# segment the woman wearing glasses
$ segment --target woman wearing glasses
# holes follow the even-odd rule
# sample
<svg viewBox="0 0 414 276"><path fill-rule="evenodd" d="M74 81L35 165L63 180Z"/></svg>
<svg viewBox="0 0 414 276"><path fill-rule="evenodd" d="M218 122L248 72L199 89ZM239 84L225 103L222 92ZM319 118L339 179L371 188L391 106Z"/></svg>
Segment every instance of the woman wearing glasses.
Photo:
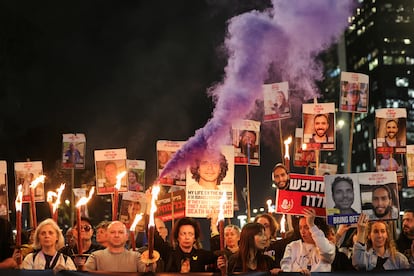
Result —
<svg viewBox="0 0 414 276"><path fill-rule="evenodd" d="M77 221L72 228L73 234L73 238L75 242L73 245L68 245L63 248L59 251L71 257L74 261L78 268L82 267L86 261L88 255L97 250L106 248L98 244L92 243L92 238L94 231L90 220L85 217L81 217L81 240L82 252L78 252L78 236ZM80 254L84 254L84 256L80 256Z"/></svg>
<svg viewBox="0 0 414 276"><path fill-rule="evenodd" d="M71 258L57 251L64 246L64 238L58 225L54 221L53 219L46 219L37 226L35 233L34 248L39 250L29 254L25 257L21 266L22 269L36 270L51 269L55 271L66 270L76 270L76 267Z"/></svg>

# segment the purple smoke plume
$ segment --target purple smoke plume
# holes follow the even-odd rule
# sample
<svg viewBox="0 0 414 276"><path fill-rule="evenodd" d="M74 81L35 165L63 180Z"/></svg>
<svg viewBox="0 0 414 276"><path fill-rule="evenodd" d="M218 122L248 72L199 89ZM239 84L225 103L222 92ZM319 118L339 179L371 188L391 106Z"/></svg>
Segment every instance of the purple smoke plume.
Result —
<svg viewBox="0 0 414 276"><path fill-rule="evenodd" d="M204 127L196 131L195 135L178 151L174 155L160 175L162 177L174 169L186 167L196 157L206 149L216 150L228 140L229 129L234 121L245 118L254 106L255 101L262 98L262 86L267 77L270 66L281 76L280 81L287 81L295 86L297 91L301 91L304 100L318 96L315 81L322 79L322 68L315 61L315 56L338 38L347 25L347 18L351 14L352 0L314 0L310 1L296 0L272 0L273 7L263 12L253 11L236 16L230 20L225 45L229 58L222 83L208 90L216 101L213 116Z"/></svg>

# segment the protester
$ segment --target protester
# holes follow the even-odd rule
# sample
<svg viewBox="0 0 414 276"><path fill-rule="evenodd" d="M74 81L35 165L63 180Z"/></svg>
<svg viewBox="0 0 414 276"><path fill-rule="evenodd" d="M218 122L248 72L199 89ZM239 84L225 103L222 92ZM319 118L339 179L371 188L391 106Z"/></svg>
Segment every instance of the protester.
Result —
<svg viewBox="0 0 414 276"><path fill-rule="evenodd" d="M351 259L344 253L340 251L338 247L336 245L335 257L331 265L331 270L332 272L337 271L351 271L356 269L353 267ZM329 231L327 237L327 238L331 243L336 244L336 234L335 229L333 226L329 226Z"/></svg>
<svg viewBox="0 0 414 276"><path fill-rule="evenodd" d="M181 273L192 272L200 272L213 271L215 265L216 259L213 253L210 251L202 249L200 243L200 230L199 225L193 218L184 217L177 221L173 230L174 242L176 243L176 247L173 251L170 247L170 255L166 267L166 272L177 272Z"/></svg>
<svg viewBox="0 0 414 276"><path fill-rule="evenodd" d="M101 221L96 227L96 242L103 247L105 247L106 248L108 244L108 236L107 229L110 223L110 221Z"/></svg>
<svg viewBox="0 0 414 276"><path fill-rule="evenodd" d="M258 271L269 272L273 275L276 275L281 270L274 267L274 262L269 256L264 254L264 250L268 243L268 239L265 233L265 228L262 224L256 223L247 223L242 229L240 239L239 251L231 256L227 265L227 260L223 255L218 258L217 263L218 268L225 270L227 268L227 273L232 274L236 273Z"/></svg>
<svg viewBox="0 0 414 276"><path fill-rule="evenodd" d="M17 267L17 263L13 257L13 246L12 229L10 223L10 222L5 219L0 217L0 269L14 268Z"/></svg>
<svg viewBox="0 0 414 276"><path fill-rule="evenodd" d="M388 225L383 221L378 221L368 222L368 217L366 214L362 213L359 217L357 225L357 241L354 245L353 250L352 262L357 270L370 271L392 270L401 269L408 269L410 266L406 257L401 253L396 250Z"/></svg>
<svg viewBox="0 0 414 276"><path fill-rule="evenodd" d="M125 224L119 221L114 221L109 224L107 231L108 231L108 245L106 249L96 251L92 253L85 264L86 270L91 271L125 272L138 272L155 271L156 267L155 262L147 268L147 264L143 260L144 256L136 251L128 251L125 246L129 236ZM147 260L148 256L146 256Z"/></svg>
<svg viewBox="0 0 414 276"><path fill-rule="evenodd" d="M76 270L76 267L71 258L64 254L57 251L64 246L64 238L59 227L53 219L46 219L39 224L36 229L35 232L34 248L39 251L29 254L25 257L21 266L22 269L38 270L49 269L53 269L54 271L67 270Z"/></svg>
<svg viewBox="0 0 414 276"><path fill-rule="evenodd" d="M88 255L97 250L104 249L104 247L92 242L92 238L94 231L91 221L87 217L82 217L80 222L81 226L81 240L82 252L78 252L78 236L77 223L76 221L73 227L72 226L74 244L66 246L59 251L69 256L74 260L77 267L81 270L86 260Z"/></svg>
<svg viewBox="0 0 414 276"><path fill-rule="evenodd" d="M239 250L239 245L240 235L241 231L239 227L235 225L229 224L224 227L224 254L228 257L235 253ZM212 214L211 219L211 223L210 230L211 228L210 248L212 252L216 252L220 250L220 239L219 230L217 226L217 216Z"/></svg>
<svg viewBox="0 0 414 276"><path fill-rule="evenodd" d="M281 262L281 267L284 272L299 272L306 275L310 275L310 272L331 272L331 263L333 262L335 255L335 245L333 244L327 239L323 230L327 231L328 228L325 222L322 218L318 218L317 222L319 227L315 224L315 211L312 209L304 209L304 217L301 217L299 221L299 228L301 236L301 240L294 241L288 244L285 250L284 256Z"/></svg>
<svg viewBox="0 0 414 276"><path fill-rule="evenodd" d="M399 236L396 242L397 247L399 252L403 253L410 261L413 257L414 253L414 210L410 210L405 210L403 215L402 222L402 231Z"/></svg>

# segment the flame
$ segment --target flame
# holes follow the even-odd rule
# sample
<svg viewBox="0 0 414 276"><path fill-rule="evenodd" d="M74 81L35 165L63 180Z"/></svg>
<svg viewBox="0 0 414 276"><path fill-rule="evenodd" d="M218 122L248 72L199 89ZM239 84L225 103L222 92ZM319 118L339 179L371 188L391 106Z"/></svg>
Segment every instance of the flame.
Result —
<svg viewBox="0 0 414 276"><path fill-rule="evenodd" d="M292 137L290 135L287 140L284 141L285 147L285 153L284 157L289 159L290 158L289 153L289 146L292 141Z"/></svg>
<svg viewBox="0 0 414 276"><path fill-rule="evenodd" d="M89 193L88 197L84 197L80 198L76 205L76 208L78 208L83 205L86 205L91 198L94 193L95 189L95 187L92 187Z"/></svg>
<svg viewBox="0 0 414 276"><path fill-rule="evenodd" d="M45 175L41 175L39 176L34 180L31 182L30 187L31 188L35 189L36 187L39 183L43 183L45 179Z"/></svg>
<svg viewBox="0 0 414 276"><path fill-rule="evenodd" d="M286 231L286 227L285 229L286 220L285 215L284 213L281 219L280 224L281 228L280 229L280 233L285 233Z"/></svg>
<svg viewBox="0 0 414 276"><path fill-rule="evenodd" d="M65 188L65 183L61 183L60 187L57 190L56 200L54 204L53 205L53 212L57 212L55 211L57 210L59 205L61 202L61 197L62 193Z"/></svg>
<svg viewBox="0 0 414 276"><path fill-rule="evenodd" d="M53 203L53 198L58 196L57 195L56 193L52 191L48 191L47 194L47 202L51 203L52 201Z"/></svg>
<svg viewBox="0 0 414 276"><path fill-rule="evenodd" d="M159 185L155 185L152 187L151 196L152 194L151 201L151 205L149 221L148 226L155 226L154 217L154 215L157 209L156 203L155 202L157 198L160 191L160 187Z"/></svg>
<svg viewBox="0 0 414 276"><path fill-rule="evenodd" d="M227 192L223 191L222 196L220 199L219 203L219 207L218 222L223 220L224 222L224 205L226 201L227 198L226 193Z"/></svg>
<svg viewBox="0 0 414 276"><path fill-rule="evenodd" d="M274 209L272 207L272 200L270 199L269 198L266 202L266 203L268 207L268 211L269 213L273 213L274 211Z"/></svg>
<svg viewBox="0 0 414 276"><path fill-rule="evenodd" d="M119 190L121 187L121 182L122 178L126 175L126 171L124 171L120 173L115 177L117 178L117 182L115 186L115 189Z"/></svg>
<svg viewBox="0 0 414 276"><path fill-rule="evenodd" d="M15 202L16 212L19 211L21 212L22 210L22 198L23 194L22 189L22 185L20 185L22 184L18 185L18 190Z"/></svg>
<svg viewBox="0 0 414 276"><path fill-rule="evenodd" d="M303 143L302 146L302 150L304 150L304 152L307 148L307 144Z"/></svg>
<svg viewBox="0 0 414 276"><path fill-rule="evenodd" d="M136 214L133 222L130 227L130 231L133 232L135 231L136 226L140 220L141 220L143 215L141 214Z"/></svg>

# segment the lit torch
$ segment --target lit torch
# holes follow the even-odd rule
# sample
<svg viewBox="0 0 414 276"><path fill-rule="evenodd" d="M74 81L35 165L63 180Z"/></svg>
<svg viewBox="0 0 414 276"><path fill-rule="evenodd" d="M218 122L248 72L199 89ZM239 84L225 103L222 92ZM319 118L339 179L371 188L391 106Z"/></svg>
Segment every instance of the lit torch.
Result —
<svg viewBox="0 0 414 276"><path fill-rule="evenodd" d="M84 204L85 206L91 198L94 193L94 187L92 187L89 193L88 197L81 197L77 203L76 205L77 219L77 231L78 233L77 238L78 254L82 254L81 234L81 208Z"/></svg>
<svg viewBox="0 0 414 276"><path fill-rule="evenodd" d="M15 201L16 213L16 249L21 250L21 242L22 222L22 185L18 185L18 191L17 196ZM17 262L20 266L21 262L21 254L19 254L20 257L18 258Z"/></svg>
<svg viewBox="0 0 414 276"><path fill-rule="evenodd" d="M126 175L126 171L124 171L117 175L117 182L114 188L114 197L113 204L112 221L113 221L117 220L118 212L119 191L119 190L121 187L121 182L122 178Z"/></svg>
<svg viewBox="0 0 414 276"><path fill-rule="evenodd" d="M226 193L224 190L220 199L219 204L218 225L219 226L220 244L220 251L223 251L224 249L224 207L227 197Z"/></svg>
<svg viewBox="0 0 414 276"><path fill-rule="evenodd" d="M280 222L280 231L282 238L285 238L286 228L285 229L286 222L286 218L284 213L283 215Z"/></svg>
<svg viewBox="0 0 414 276"><path fill-rule="evenodd" d="M30 187L30 196L31 200L30 202L31 206L32 222L33 229L36 229L37 227L36 207L35 204L35 189L39 183L43 183L45 178L45 175L41 175L31 182Z"/></svg>
<svg viewBox="0 0 414 276"><path fill-rule="evenodd" d="M290 135L288 139L284 141L285 147L285 156L284 154L285 166L288 173L290 170L290 161L289 150L289 146L292 141L292 137Z"/></svg>
<svg viewBox="0 0 414 276"><path fill-rule="evenodd" d="M60 200L64 189L65 189L65 185L63 182L57 190L57 193L56 193L52 191L48 191L47 196L47 200L49 204L51 215L54 221L57 222L58 218L58 208L61 202ZM53 198L56 198L55 202L53 204Z"/></svg>
<svg viewBox="0 0 414 276"><path fill-rule="evenodd" d="M133 252L134 251L136 250L135 234L135 230L136 226L138 223L142 218L142 214L136 214L133 222L130 227L130 239Z"/></svg>

